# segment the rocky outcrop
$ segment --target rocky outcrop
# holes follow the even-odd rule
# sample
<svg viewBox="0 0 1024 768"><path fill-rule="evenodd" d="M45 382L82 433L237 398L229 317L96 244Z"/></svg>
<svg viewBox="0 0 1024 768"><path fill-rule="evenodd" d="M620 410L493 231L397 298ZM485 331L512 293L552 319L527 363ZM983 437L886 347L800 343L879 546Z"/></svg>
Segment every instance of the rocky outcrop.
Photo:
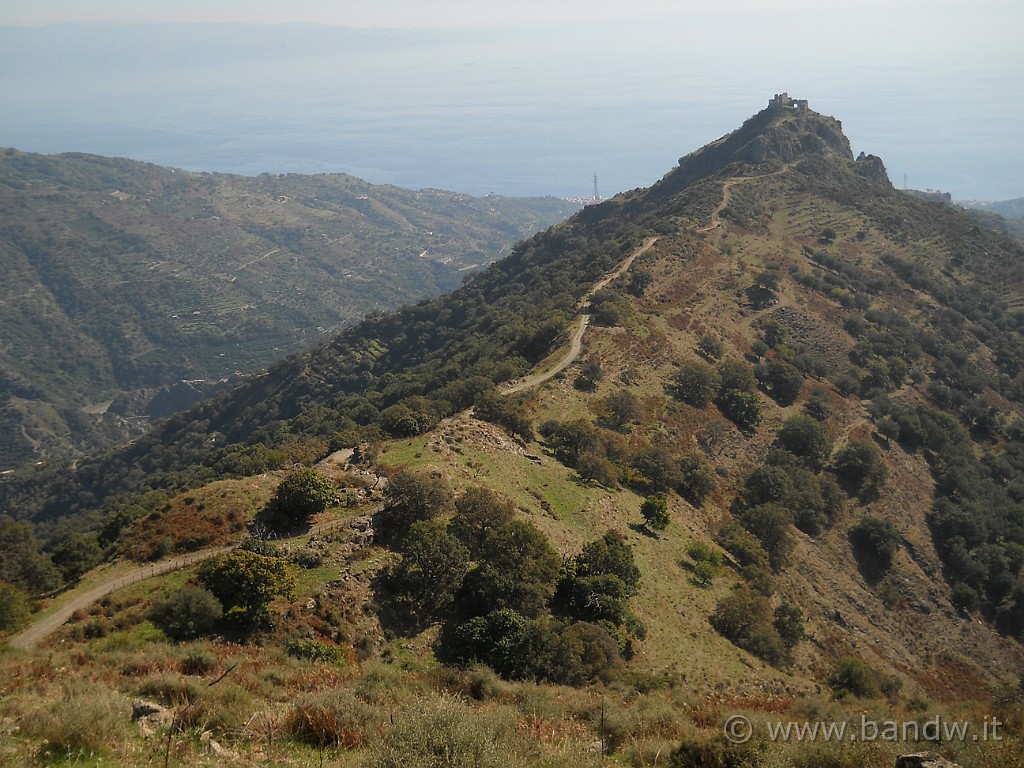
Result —
<svg viewBox="0 0 1024 768"><path fill-rule="evenodd" d="M773 103L765 109L749 118L740 128L712 143L680 159L679 166L651 188L650 193L657 198L668 197L702 178L709 176L731 165L750 166L762 166L765 171L777 168L784 164L815 158L848 162L854 160L849 141L843 133L840 121L804 107L792 108Z"/></svg>

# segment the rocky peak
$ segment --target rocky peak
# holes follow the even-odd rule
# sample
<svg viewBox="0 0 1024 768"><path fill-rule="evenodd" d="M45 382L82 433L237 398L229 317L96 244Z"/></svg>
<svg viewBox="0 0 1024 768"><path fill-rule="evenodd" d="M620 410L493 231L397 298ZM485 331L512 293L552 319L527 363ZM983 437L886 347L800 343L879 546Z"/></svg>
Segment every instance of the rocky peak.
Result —
<svg viewBox="0 0 1024 768"><path fill-rule="evenodd" d="M771 171L787 164L813 158L834 162L851 163L853 156L849 141L843 133L840 121L812 110L806 100L792 98L785 92L770 98L767 107L746 120L740 128L680 159L678 167L667 175L659 184L661 193L674 193L700 179L734 165L736 173Z"/></svg>

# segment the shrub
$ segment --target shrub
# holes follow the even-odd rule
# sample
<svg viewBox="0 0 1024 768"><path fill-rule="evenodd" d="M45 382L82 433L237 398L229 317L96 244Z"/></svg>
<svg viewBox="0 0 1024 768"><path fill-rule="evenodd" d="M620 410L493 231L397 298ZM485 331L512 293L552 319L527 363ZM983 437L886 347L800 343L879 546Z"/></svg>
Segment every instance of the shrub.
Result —
<svg viewBox="0 0 1024 768"><path fill-rule="evenodd" d="M724 561L724 555L718 550L702 541L695 541L688 546L687 553L693 562L690 568L693 574L694 582L700 586L706 587L710 585L720 569Z"/></svg>
<svg viewBox="0 0 1024 768"><path fill-rule="evenodd" d="M828 684L838 697L846 693L862 698L873 698L879 696L879 682L877 674L861 659L851 656L846 656L839 659L828 679Z"/></svg>
<svg viewBox="0 0 1024 768"><path fill-rule="evenodd" d="M438 471L426 469L402 470L389 480L384 492L384 507L377 517L375 524L391 536L399 536L417 521L427 520L450 513L453 505L453 495L452 490L445 476Z"/></svg>
<svg viewBox="0 0 1024 768"><path fill-rule="evenodd" d="M222 603L211 591L197 587L186 587L158 601L149 610L147 617L153 624L172 640L180 641L191 640L208 634L222 617L223 609Z"/></svg>
<svg viewBox="0 0 1024 768"><path fill-rule="evenodd" d="M873 442L863 439L854 439L836 453L832 460L833 470L841 482L845 483L848 488L858 493L876 493L885 482L888 472L880 452Z"/></svg>
<svg viewBox="0 0 1024 768"><path fill-rule="evenodd" d="M27 622L31 612L30 604L27 596L23 591L12 585L0 582L0 633L11 632L19 629Z"/></svg>
<svg viewBox="0 0 1024 768"><path fill-rule="evenodd" d="M306 523L314 515L322 511L332 504L335 497L335 489L330 479L320 471L312 468L303 468L292 473L280 483L270 503L275 528L285 529Z"/></svg>
<svg viewBox="0 0 1024 768"><path fill-rule="evenodd" d="M668 508L666 497L662 494L656 494L647 497L642 504L640 511L644 518L646 527L653 530L665 530L671 520Z"/></svg>
<svg viewBox="0 0 1024 768"><path fill-rule="evenodd" d="M518 731L516 718L479 713L452 696L419 700L395 713L393 723L375 743L368 764L372 768L436 768L440 766L473 766L477 768L525 768L528 761L522 753L525 743Z"/></svg>
<svg viewBox="0 0 1024 768"><path fill-rule="evenodd" d="M714 367L702 361L695 361L684 362L679 370L673 377L669 392L672 396L696 408L704 408L712 401L719 389L721 382L720 376Z"/></svg>
<svg viewBox="0 0 1024 768"><path fill-rule="evenodd" d="M779 431L775 443L784 450L804 461L807 466L814 470L821 469L827 461L832 451L832 445L821 422L809 416L799 415L789 418Z"/></svg>
<svg viewBox="0 0 1024 768"><path fill-rule="evenodd" d="M347 664L347 656L344 648L336 645L316 640L301 638L293 638L286 644L286 653L293 658L339 665Z"/></svg>
<svg viewBox="0 0 1024 768"><path fill-rule="evenodd" d="M700 506L706 497L716 489L717 485L715 474L709 464L698 453L691 453L682 457L678 463L678 468L681 478L676 488L677 492L694 506Z"/></svg>
<svg viewBox="0 0 1024 768"><path fill-rule="evenodd" d="M902 537L890 521L872 516L866 516L849 530L849 538L856 554L862 559L867 561L874 568L883 571L891 567L892 561L902 542Z"/></svg>
<svg viewBox="0 0 1024 768"><path fill-rule="evenodd" d="M266 556L240 549L206 562L199 570L199 579L228 611L244 623L258 620L264 617L271 601L278 596L290 596L294 589L294 582L283 558Z"/></svg>
<svg viewBox="0 0 1024 768"><path fill-rule="evenodd" d="M65 757L71 758L77 763L87 758L103 755L115 744L121 743L131 738L130 724L125 714L128 703L122 695L95 681L73 683L56 699L46 702L41 708L22 713L19 718L20 730L29 737L43 741L52 758Z"/></svg>
<svg viewBox="0 0 1024 768"><path fill-rule="evenodd" d="M381 719L373 707L360 699L350 691L336 689L322 694L308 694L294 705L285 723L285 729L289 736L297 741L316 747L339 747L345 749L357 749L371 742L376 736L382 724Z"/></svg>
<svg viewBox="0 0 1024 768"><path fill-rule="evenodd" d="M698 341L696 348L697 352L703 357L708 360L715 360L720 359L724 351L722 343L715 337L706 333Z"/></svg>

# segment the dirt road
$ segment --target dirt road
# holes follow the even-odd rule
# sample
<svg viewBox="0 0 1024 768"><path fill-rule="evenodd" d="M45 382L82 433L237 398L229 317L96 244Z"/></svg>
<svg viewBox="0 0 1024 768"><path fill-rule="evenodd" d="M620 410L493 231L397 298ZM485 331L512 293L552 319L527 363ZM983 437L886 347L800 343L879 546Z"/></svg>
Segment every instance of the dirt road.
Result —
<svg viewBox="0 0 1024 768"><path fill-rule="evenodd" d="M533 375L502 391L502 394L509 395L544 383L563 371L577 359L582 349L582 340L590 321L590 315L586 313L590 298L624 273L631 265L635 259L651 248L658 239L657 237L650 237L636 250L613 270L594 284L580 300L577 305L582 312L578 326L573 335L569 349L563 357L551 368Z"/></svg>
<svg viewBox="0 0 1024 768"><path fill-rule="evenodd" d="M71 618L76 611L84 610L108 594L140 581L177 570L233 550L233 545L202 550L147 565L143 565L108 579L72 597L55 612L40 619L19 633L9 638L7 642L12 648L29 649L54 632ZM285 540L310 534L314 535L336 528L350 520L347 518L314 525L311 529L280 539Z"/></svg>

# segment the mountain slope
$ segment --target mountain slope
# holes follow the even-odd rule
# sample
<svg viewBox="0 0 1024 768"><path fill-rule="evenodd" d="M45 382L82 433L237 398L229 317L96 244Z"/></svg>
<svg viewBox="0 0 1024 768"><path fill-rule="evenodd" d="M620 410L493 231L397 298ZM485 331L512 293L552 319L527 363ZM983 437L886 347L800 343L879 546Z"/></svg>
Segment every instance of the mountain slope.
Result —
<svg viewBox="0 0 1024 768"><path fill-rule="evenodd" d="M697 665L701 686L781 692L826 684L833 665L851 655L910 693L948 702L990 696L1021 663L1024 547L1022 403L1024 256L1019 245L979 228L964 213L893 190L878 157L853 158L838 122L797 105L776 101L733 134L686 157L657 184L591 207L533 239L450 295L362 322L314 351L291 357L261 375L166 422L127 448L79 463L72 473L51 468L4 484L4 508L50 521L71 512L160 512L135 491L196 487L217 476L254 474L357 445L362 459L388 475L403 466L430 466L461 489L480 483L502 492L568 556L610 528L624 533L644 574L634 609L647 627L646 639L633 638L638 667L653 674L677 674L680 653ZM757 604L758 589L771 594L770 607L798 606L808 640L798 643L788 668L765 641L713 631L709 621L734 593ZM580 360L568 372L514 398L496 396L493 389L563 356L574 314L590 314ZM724 554L730 567L707 592L690 582L694 542ZM672 520L662 538L641 527L640 500L664 492ZM579 305L593 285L644 243L652 243L621 278ZM514 428L519 441L463 412L475 404L477 413ZM690 372L702 370L719 381L698 399ZM129 515L118 522L128 542L135 531Z"/></svg>
<svg viewBox="0 0 1024 768"><path fill-rule="evenodd" d="M160 417L184 408L223 379L257 370L291 351L307 347L371 311L391 308L459 286L465 274L501 256L514 242L568 215L575 207L554 199L477 198L434 190L411 191L372 185L344 175L245 177L189 173L131 161L82 155L40 156L8 150L0 155L0 209L8 212L0 231L0 266L5 276L0 315L6 345L0 369L3 433L0 468L110 442L138 428L137 416Z"/></svg>
<svg viewBox="0 0 1024 768"><path fill-rule="evenodd" d="M242 752L281 749L282 736L243 729L258 715L289 723L283 738L343 752L345 760L383 766L376 747L433 708L433 697L457 702L467 730L515 734L498 764L596 765L608 756L641 765L892 765L896 753L934 747L964 766L1019 766L1022 741L886 739L836 745L782 743L759 732L747 749L723 741L722 723L738 712L754 722L931 722L933 718L1019 722L1024 614L1024 250L956 210L894 190L878 157L853 157L838 121L779 97L734 133L690 155L656 184L587 209L525 243L449 295L371 318L160 425L116 452L4 479L2 509L32 518L42 533L76 526L94 529L117 552L143 557L228 544L248 521L259 531L279 508L264 501L297 463L314 465L334 483L335 502L310 520L335 526L331 536L311 536L285 554L299 586L267 607L272 620L254 628L256 645L204 641L225 667L243 659L244 690L262 690L252 677L271 664L289 691L220 699L211 728ZM210 585L205 571L156 582L98 608L36 652L99 660L79 673L119 700L152 690L173 704L187 666L152 658L185 653L164 643L141 607L188 582ZM4 699L33 748L42 738L18 709L32 694L23 690ZM309 697L310 664L338 700ZM32 657L11 660L10 680L31 679ZM273 551L267 542L248 542L240 558ZM159 669L140 683L113 671ZM215 632L236 638L239 625L224 621ZM566 689L594 681L609 683L596 691ZM444 747L458 743L458 733L443 731ZM388 720L403 695L409 707Z"/></svg>

